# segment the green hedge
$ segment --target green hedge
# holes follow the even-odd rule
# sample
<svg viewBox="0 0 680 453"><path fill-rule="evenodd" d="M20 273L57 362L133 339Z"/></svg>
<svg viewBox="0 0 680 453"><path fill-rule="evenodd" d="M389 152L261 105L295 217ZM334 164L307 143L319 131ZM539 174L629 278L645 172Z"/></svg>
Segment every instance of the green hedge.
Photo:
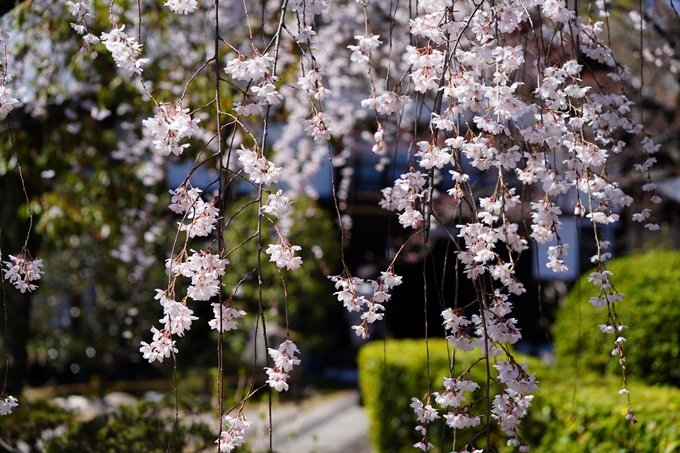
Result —
<svg viewBox="0 0 680 453"><path fill-rule="evenodd" d="M610 279L618 290L625 294L622 302L616 304L615 308L622 323L629 327L621 333L628 339L624 346L627 374L651 384L668 384L680 386L680 251L656 251L615 259L606 265L613 273ZM591 272L587 272L570 291L565 304L558 310L553 331L556 359L562 366L575 366L604 375L620 375L621 371L617 361L611 357L614 336L601 333L597 325L607 322L607 309L597 309L588 302L590 296L598 296L598 289L586 280Z"/></svg>
<svg viewBox="0 0 680 453"><path fill-rule="evenodd" d="M574 369L547 367L535 358L514 355L519 363L527 363L540 382L529 415L521 426L523 437L533 451L557 453L600 452L665 452L680 451L680 390L668 387L650 387L643 384L631 383L630 388L633 405L639 424L633 425L626 421L627 405L625 397L618 396L620 381L614 378L601 378L581 371L578 375ZM391 340L386 342L368 343L359 353L360 386L370 425L370 439L374 448L381 453L414 452L412 445L421 439L414 429L417 424L416 418L409 406L413 396L421 397L425 393L427 380L424 340ZM442 377L448 376L448 352L445 340L430 340L430 366L433 385L432 391L439 391L443 388ZM491 444L500 452L518 451L505 445L505 440L492 421ZM441 443L444 421L440 419L430 428L430 441L437 445ZM462 371L477 358L477 354L457 354L456 372ZM482 361L473 370L472 379L481 384L485 382L485 365ZM461 448L472 433L463 430L458 437L457 448ZM451 431L447 429L444 439L445 450L451 446ZM479 416L484 413L485 403L473 412ZM484 439L477 438L476 448L484 448ZM480 397L484 390L480 388L473 397Z"/></svg>
<svg viewBox="0 0 680 453"><path fill-rule="evenodd" d="M391 341L369 343L360 350L358 359L360 387L370 424L369 435L373 446L380 452L414 452L412 445L421 440L420 434L413 429L417 426L417 419L410 405L412 397L422 398L427 390L427 372L424 340L389 340ZM443 377L449 377L449 350L446 341L441 339L431 339L429 343L431 391L443 391ZM471 373L471 379L482 386L469 397L467 403L484 395L486 378L486 364L483 360L474 366ZM480 356L475 353L462 353L457 350L455 369L457 374L469 368ZM437 444L442 437L445 422L441 419L429 426L428 437L432 443ZM471 430L463 430L458 434L457 447L462 447L472 435ZM499 431L494 422L490 442L495 446L506 442L499 437ZM516 357L519 363L529 363L533 371L539 360ZM473 409L473 413L480 416L485 412L486 404L482 403ZM477 439L475 445L479 448L484 447L485 439ZM451 431L447 428L445 442L452 441ZM438 407L432 398L433 407Z"/></svg>
<svg viewBox="0 0 680 453"><path fill-rule="evenodd" d="M672 387L658 387L632 383L629 387L632 403L638 423L633 424L625 420L627 409L626 398L618 395L617 390L621 380L611 379L595 379L591 376L587 378L591 383L557 382L544 380L536 393L530 414L525 424L525 431L532 434L529 443L536 452L567 453L616 453L668 453L680 451L680 390Z"/></svg>

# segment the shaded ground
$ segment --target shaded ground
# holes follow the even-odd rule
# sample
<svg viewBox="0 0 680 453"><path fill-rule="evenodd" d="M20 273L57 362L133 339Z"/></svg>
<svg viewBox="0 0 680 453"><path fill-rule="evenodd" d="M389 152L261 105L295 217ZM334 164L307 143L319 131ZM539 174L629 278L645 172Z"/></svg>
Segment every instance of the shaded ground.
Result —
<svg viewBox="0 0 680 453"><path fill-rule="evenodd" d="M342 452L363 453L372 453L367 438L368 423L363 407L358 405L359 395L357 391L348 391L327 396L311 398L298 405L286 404L272 410L273 429L272 442L277 453L338 453ZM252 410L246 411L246 417L254 422L247 439L253 451L267 451L269 443L269 424L266 416L268 411L267 405L263 404L257 411Z"/></svg>

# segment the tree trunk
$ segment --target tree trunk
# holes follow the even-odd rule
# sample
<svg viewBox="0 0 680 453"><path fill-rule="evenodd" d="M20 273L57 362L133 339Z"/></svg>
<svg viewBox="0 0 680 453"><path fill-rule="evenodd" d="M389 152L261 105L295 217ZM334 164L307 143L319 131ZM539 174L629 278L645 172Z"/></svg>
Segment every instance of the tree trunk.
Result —
<svg viewBox="0 0 680 453"><path fill-rule="evenodd" d="M5 328L4 309L0 308L0 332L2 336L0 355L0 369L2 373L0 377L0 390L5 382L6 357L9 356L9 369L7 373L6 391L15 397L20 394L25 384L28 365L27 343L30 337L30 310L31 298L28 292L22 294L6 280L3 291L6 310L7 330L5 335ZM18 212L26 203L20 180L16 174L8 172L0 178L0 200L2 200L0 211L0 244L3 262L9 260L9 255L17 255L23 247L29 227L29 223L18 218ZM30 252L34 257L41 238L32 234L28 244Z"/></svg>

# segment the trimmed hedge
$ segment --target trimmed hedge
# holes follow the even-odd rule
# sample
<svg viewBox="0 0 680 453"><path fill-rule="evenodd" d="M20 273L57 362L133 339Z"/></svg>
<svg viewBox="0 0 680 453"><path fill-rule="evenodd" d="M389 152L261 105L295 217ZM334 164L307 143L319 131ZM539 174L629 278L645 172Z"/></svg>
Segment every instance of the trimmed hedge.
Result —
<svg viewBox="0 0 680 453"><path fill-rule="evenodd" d="M545 380L540 384L529 415L525 423L525 432L532 434L529 444L538 452L564 453L610 453L614 452L657 453L670 453L680 451L680 390L672 387L650 386L641 383L629 385L632 404L639 423L633 424L625 420L627 409L626 398L618 395L617 390L621 380L609 379L603 381L590 378L591 383L578 385L567 382L556 382ZM536 436L539 427L542 434Z"/></svg>
<svg viewBox="0 0 680 453"><path fill-rule="evenodd" d="M625 420L627 409L626 397L617 396L620 381L614 378L602 378L581 372L578 378L574 369L546 367L537 359L515 354L518 363L529 363L529 372L535 372L540 384L529 413L521 427L523 437L534 451L555 453L665 452L680 451L680 390L668 387L651 387L632 382L629 387L638 424L633 425ZM374 448L381 453L414 452L412 445L421 438L414 429L418 422L410 406L412 396L423 397L427 382L424 340L390 340L366 344L359 353L360 386L370 425L370 439ZM443 389L443 377L448 375L448 354L446 340L431 338L429 349L433 392ZM491 444L501 453L518 451L505 445L505 439L492 421ZM429 426L430 441L437 445L441 444L444 422L441 418ZM457 353L455 371L460 372L477 359L477 353ZM481 362L473 368L472 379L481 384L485 382L485 363ZM470 429L459 432L457 448L461 448L472 434ZM447 428L444 439L445 450L451 446L451 431ZM485 448L483 435L474 442L477 448ZM485 402L473 412L478 415L484 414ZM475 392L474 397L482 396L484 389Z"/></svg>
<svg viewBox="0 0 680 453"><path fill-rule="evenodd" d="M414 453L412 445L421 440L420 434L415 430L417 419L410 405L412 397L422 398L427 390L427 381L426 352L424 340L391 340L384 342L376 342L370 343L361 348L358 358L360 387L370 424L369 435L373 446L381 453L404 452ZM443 377L450 377L449 364L449 350L444 339L429 339L430 372L432 385L431 392L443 390ZM471 379L482 386L468 398L468 402L483 396L485 391L486 373L486 363L483 361L476 364L471 371ZM475 353L462 353L457 350L455 370L458 374L469 368L480 356ZM429 425L428 436L432 443L438 444L444 433L444 421L441 419ZM492 423L491 443L502 451L498 446L506 441L500 437L497 425ZM463 430L458 433L457 448L461 447L472 437L472 430ZM519 363L529 363L531 372L536 371L538 360L515 355ZM473 413L478 416L485 413L486 405L484 401L473 409ZM484 448L486 439L476 438L475 443L476 448ZM452 441L451 430L447 428L445 442ZM433 408L437 406L432 398Z"/></svg>
<svg viewBox="0 0 680 453"><path fill-rule="evenodd" d="M610 279L617 289L625 295L622 302L614 305L620 320L629 327L622 332L627 341L624 345L627 374L651 384L668 384L680 386L680 252L655 250L644 254L614 259L606 265L613 273ZM565 304L558 310L553 331L556 359L561 366L576 366L603 375L620 375L621 371L617 361L611 357L614 336L601 333L597 325L607 322L607 310L594 308L588 301L590 297L598 295L598 289L586 280L591 272L587 272L570 291Z"/></svg>

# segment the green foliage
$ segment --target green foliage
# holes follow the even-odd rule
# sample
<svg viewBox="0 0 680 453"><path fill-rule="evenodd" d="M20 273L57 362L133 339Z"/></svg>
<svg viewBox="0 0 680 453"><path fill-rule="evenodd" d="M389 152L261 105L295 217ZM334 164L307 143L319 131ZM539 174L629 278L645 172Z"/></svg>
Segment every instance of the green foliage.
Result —
<svg viewBox="0 0 680 453"><path fill-rule="evenodd" d="M370 423L369 435L373 445L380 453L413 452L413 444L421 440L420 435L414 429L417 424L417 419L410 405L412 397L422 398L427 391L427 366L424 340L392 340L390 341L369 343L360 350L358 358L361 391ZM432 384L431 392L443 390L443 378L451 376L449 365L450 348L444 339L429 339L430 372ZM454 370L456 376L472 367L470 378L482 386L467 401L478 399L485 395L486 369L486 361L478 361L479 353L463 353L456 351ZM444 420L440 419L429 425L428 434L431 443L438 444L443 434ZM459 433L456 446L461 449L470 439L473 430L465 430ZM500 438L496 424L491 424L491 445L505 444ZM483 401L473 409L473 413L480 416L482 423L479 428L483 428L486 405ZM538 360L515 356L519 363L528 363L532 372L536 370ZM474 445L478 448L484 448L485 438L477 438ZM452 442L451 430L447 428L444 444ZM433 407L437 406L432 398Z"/></svg>
<svg viewBox="0 0 680 453"><path fill-rule="evenodd" d="M38 71L26 97L33 100L11 113L13 137L10 141L5 121L0 129L0 197L3 201L0 243L4 256L18 254L28 232L28 211L16 160L22 165L22 174L34 220L28 247L34 257L43 259L46 272L32 298L9 303L9 313L19 326L10 325L11 355L18 371L28 368L18 357L29 351L31 362L41 362L67 379L87 379L88 373L115 379L121 361L140 362L139 343L149 338L149 329L160 317L154 290L168 283L162 262L169 256L177 221L167 207L170 199L166 181L156 180L166 174L166 162L177 162L189 156L154 161L149 153L114 157L114 151L135 148L141 153L142 119L154 115L155 103L138 92L133 79L119 75L110 53L101 43L95 46L100 55L95 60L81 54L82 39L69 24L67 9L63 2L23 2L7 13L3 27L12 30L13 41L8 48L8 71L28 77ZM200 32L187 34L186 49L177 49L166 36L188 29L188 17L180 17L161 4L147 4L143 10L142 22L160 24L153 31L157 44L143 51L151 60L143 72L148 88L159 102L177 102L176 86L182 85L204 61L206 36ZM93 0L88 26L95 36L111 30L110 13L122 18L124 10L137 9L137 2ZM194 363L203 364L211 351L202 340L211 338L205 322L195 325L180 361L190 356ZM200 74L187 89L185 103L198 106L213 100L211 78ZM25 377L17 373L10 375L10 386L17 394ZM84 371L77 378L67 371L74 362ZM55 43L48 56L40 49L39 42ZM229 106L230 88L222 89L223 105ZM212 314L208 303L205 310L196 314L203 320ZM204 121L201 127L210 133L212 121ZM92 115L96 111L111 113L107 116ZM23 314L12 306L25 307ZM197 139L191 146L205 145ZM201 342L201 348L186 352ZM24 72L23 63L32 69Z"/></svg>
<svg viewBox="0 0 680 453"><path fill-rule="evenodd" d="M369 343L360 349L358 357L359 381L363 400L370 423L369 434L372 445L380 452L413 451L412 444L420 440L414 430L417 423L412 410L409 406L411 397L420 397L426 388L427 382L426 369L423 365L424 342L389 341ZM431 370L439 370L448 368L448 356L431 352ZM433 376L438 376L437 372L433 372Z"/></svg>
<svg viewBox="0 0 680 453"><path fill-rule="evenodd" d="M36 443L41 437L42 433L48 430L54 430L58 427L71 421L73 417L71 413L59 408L44 400L37 400L30 402L21 399L18 406L14 408L11 414L6 416L0 416L0 451L6 451L2 445L3 443L13 447L20 440L26 442L32 447L36 447Z"/></svg>
<svg viewBox="0 0 680 453"><path fill-rule="evenodd" d="M639 255L615 259L606 266L614 273L610 279L618 291L625 294L623 301L614 307L622 323L628 326L622 333L627 340L624 346L627 374L652 384L665 384L680 385L680 252L658 250ZM611 357L614 335L606 335L600 332L598 325L607 321L607 311L594 308L588 301L590 297L598 295L598 289L588 282L589 271L577 283L570 293L564 306L559 309L553 331L557 362L563 366L574 366L603 375L617 375L621 373L617 360Z"/></svg>
<svg viewBox="0 0 680 453"><path fill-rule="evenodd" d="M522 438L536 451L556 453L601 452L672 452L680 450L680 390L667 387L653 387L640 383L631 383L629 387L634 411L639 423L634 425L624 419L628 410L626 398L616 394L620 381L614 378L602 378L593 374L577 373L574 368L547 366L537 359L514 354L517 363L528 363L530 372L536 372L539 385L527 417L521 425ZM412 444L420 440L414 429L418 422L410 406L412 396L422 397L427 389L427 371L424 340L392 340L385 342L369 343L361 349L359 356L360 385L370 424L369 432L373 446L380 453L413 452ZM442 387L441 376L448 376L448 350L445 340L429 340L430 370L433 382L432 391L439 391ZM443 419L430 424L429 439L436 445L444 445L444 451L449 451L452 444L450 429L442 438ZM492 421L490 441L498 452L517 451L507 445ZM478 353L457 353L455 369L458 374L475 362ZM485 364L483 360L472 368L471 378L482 386L486 381ZM456 447L460 450L471 435L470 430L463 430L458 436ZM484 447L485 440L483 435L474 440L477 448ZM483 414L486 406L484 402L472 412L479 415ZM483 388L474 393L473 398L480 398L485 393Z"/></svg>
<svg viewBox="0 0 680 453"><path fill-rule="evenodd" d="M615 378L607 380L593 379L591 383L577 385L577 383L545 381L540 384L527 421L525 433L531 435L529 442L536 451L549 451L553 453L569 453L586 452L591 453L632 452L667 453L680 451L680 390L668 387L654 387L635 383L629 386L633 408L639 421L636 425L626 421L627 405L624 397L619 396L616 391L618 382Z"/></svg>
<svg viewBox="0 0 680 453"><path fill-rule="evenodd" d="M114 414L99 416L89 421L70 424L67 433L46 442L44 451L48 453L87 453L95 451L101 453L115 453L126 451L155 453L172 452L195 452L202 451L213 445L217 435L203 423L192 423L180 420L173 432L174 412L158 404L145 402L141 402L137 408L123 406Z"/></svg>
<svg viewBox="0 0 680 453"><path fill-rule="evenodd" d="M288 319L293 335L300 334L294 340L308 351L321 352L337 344L328 326L342 315L342 305L333 297L334 287L326 276L333 270L328 268L328 263L337 263L337 251L339 247L339 236L328 212L317 206L313 200L300 195L293 203L289 232L283 234L289 242L302 248L296 255L301 257L304 264L296 271L279 270L264 252L270 244L275 244L279 239L278 233L266 218L262 218L262 254L258 256L258 243L253 234L257 229L258 205L252 202L242 209L235 208L230 214L231 220L225 231L226 248L231 251L227 256L230 261L229 268L224 280L227 293L235 292L237 304L243 299L247 313L256 313L259 299L258 277L255 269L261 259L262 298L268 311L267 315L275 318L280 326L285 325L285 312L283 282L287 293ZM239 199L232 206L239 207L246 205L247 200ZM244 278L246 283L235 289ZM266 203L267 193L262 195Z"/></svg>

